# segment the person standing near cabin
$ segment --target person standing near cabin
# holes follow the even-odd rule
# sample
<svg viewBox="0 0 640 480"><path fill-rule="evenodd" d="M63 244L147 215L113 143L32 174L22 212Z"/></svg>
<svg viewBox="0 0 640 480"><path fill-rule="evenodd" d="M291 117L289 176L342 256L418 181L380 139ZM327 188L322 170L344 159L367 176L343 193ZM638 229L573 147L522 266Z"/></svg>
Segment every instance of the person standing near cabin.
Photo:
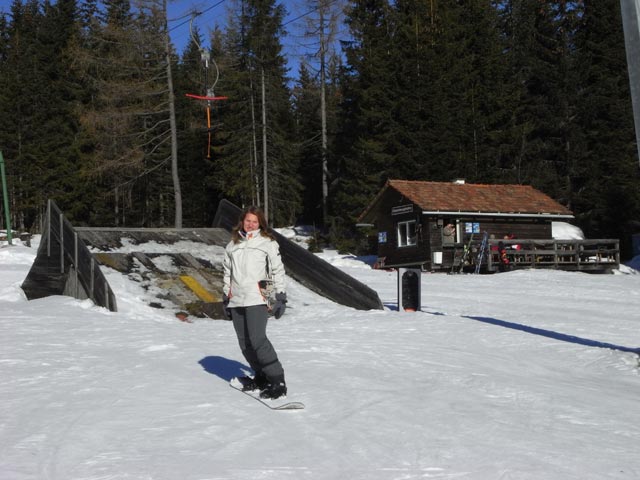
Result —
<svg viewBox="0 0 640 480"><path fill-rule="evenodd" d="M264 212L258 207L253 206L245 209L242 213L238 224L233 228L231 242L225 247L223 286L223 301L226 313L232 320L239 344L243 355L255 373L254 377L245 377L240 379L244 385L243 390L261 390L260 398L274 399L286 395L287 391L284 375L284 371L273 346L267 337L266 330L269 311L267 298L261 292L260 283L271 276L276 294L276 301L270 309L275 318L280 318L284 313L286 304L285 273L277 242L269 231Z"/></svg>
<svg viewBox="0 0 640 480"><path fill-rule="evenodd" d="M451 244L455 243L456 226L451 223L448 223L443 229L443 243L446 244Z"/></svg>
<svg viewBox="0 0 640 480"><path fill-rule="evenodd" d="M498 249L500 256L500 261L499 270L502 272L509 270L511 267L510 261L507 254L507 247L502 240L498 245ZM505 235L502 239L509 239L509 235Z"/></svg>

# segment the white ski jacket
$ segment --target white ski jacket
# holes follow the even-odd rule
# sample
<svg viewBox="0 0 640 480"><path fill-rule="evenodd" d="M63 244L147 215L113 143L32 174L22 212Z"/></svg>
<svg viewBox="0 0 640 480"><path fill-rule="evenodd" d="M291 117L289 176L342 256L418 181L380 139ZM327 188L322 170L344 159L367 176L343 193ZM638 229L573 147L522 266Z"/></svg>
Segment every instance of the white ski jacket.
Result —
<svg viewBox="0 0 640 480"><path fill-rule="evenodd" d="M278 243L258 233L249 238L241 237L238 243L231 242L225 247L223 286L223 291L230 299L228 307L232 308L266 304L266 300L260 292L258 282L269 278L269 271L274 284L275 292L285 292L285 271L280 255Z"/></svg>

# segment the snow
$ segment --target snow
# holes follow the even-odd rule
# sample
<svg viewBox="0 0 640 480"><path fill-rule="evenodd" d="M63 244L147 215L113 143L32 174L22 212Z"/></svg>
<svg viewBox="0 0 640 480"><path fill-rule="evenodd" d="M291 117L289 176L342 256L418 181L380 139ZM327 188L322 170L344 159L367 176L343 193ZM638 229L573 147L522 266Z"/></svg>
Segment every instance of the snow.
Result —
<svg viewBox="0 0 640 480"><path fill-rule="evenodd" d="M632 351L640 346L640 275L627 266L615 276L536 270L489 275L422 275L422 312L410 313L397 311L396 273L370 269L369 260L328 250L319 255L376 290L385 305L385 311L358 311L332 303L289 279L287 313L269 325L269 335L286 370L290 401L304 402L306 410L272 411L226 385L231 378L247 370L229 321L196 320L190 324L175 319L176 310L149 308L149 293L120 273L103 269L119 301L117 313L62 295L27 302L20 286L35 258L37 240L31 246L0 246L0 480L191 480L298 479L403 480L433 478L480 479L640 479L640 379L638 354Z"/></svg>
<svg viewBox="0 0 640 480"><path fill-rule="evenodd" d="M580 228L574 225L570 224L566 222L552 222L552 237L557 240L584 240L585 238L584 234Z"/></svg>

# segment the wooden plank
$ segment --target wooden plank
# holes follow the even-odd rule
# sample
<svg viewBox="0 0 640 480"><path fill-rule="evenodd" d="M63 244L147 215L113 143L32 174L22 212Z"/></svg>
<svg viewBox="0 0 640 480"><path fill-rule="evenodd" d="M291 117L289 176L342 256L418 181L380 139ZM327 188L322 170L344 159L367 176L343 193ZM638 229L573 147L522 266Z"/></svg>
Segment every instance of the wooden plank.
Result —
<svg viewBox="0 0 640 480"><path fill-rule="evenodd" d="M216 297L209 292L193 277L189 275L180 275L179 277L182 282L202 300L210 303L220 301Z"/></svg>
<svg viewBox="0 0 640 480"><path fill-rule="evenodd" d="M121 247L123 239L127 239L134 244L147 243L151 241L166 244L173 244L180 241L189 241L211 245L225 246L229 239L229 233L221 228L185 228L181 229L163 228L120 228L98 227L77 227L76 230L86 245L102 250L109 250Z"/></svg>

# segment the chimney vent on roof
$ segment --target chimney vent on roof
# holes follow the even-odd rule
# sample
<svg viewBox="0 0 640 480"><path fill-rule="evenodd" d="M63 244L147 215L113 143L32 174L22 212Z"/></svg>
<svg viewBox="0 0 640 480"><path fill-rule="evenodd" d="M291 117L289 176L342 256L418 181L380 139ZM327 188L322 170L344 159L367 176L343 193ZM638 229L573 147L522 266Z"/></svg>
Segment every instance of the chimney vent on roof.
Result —
<svg viewBox="0 0 640 480"><path fill-rule="evenodd" d="M464 185L465 183L465 179L458 178L453 181L454 184L459 185Z"/></svg>

